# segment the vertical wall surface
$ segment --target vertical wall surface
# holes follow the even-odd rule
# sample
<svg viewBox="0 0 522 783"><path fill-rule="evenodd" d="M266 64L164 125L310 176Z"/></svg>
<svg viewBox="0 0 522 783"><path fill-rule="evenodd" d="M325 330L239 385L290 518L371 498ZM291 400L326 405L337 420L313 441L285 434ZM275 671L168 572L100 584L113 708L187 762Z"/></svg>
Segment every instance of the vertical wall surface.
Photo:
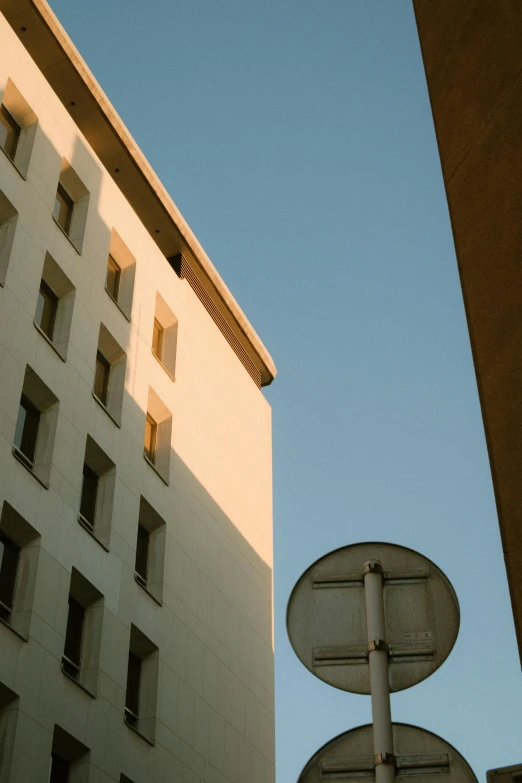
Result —
<svg viewBox="0 0 522 783"><path fill-rule="evenodd" d="M522 465L522 270L521 260L522 238L522 110L522 4L517 0L471 0L459 3L452 0L413 0L451 219L482 410L518 643L522 660L522 507L520 500Z"/></svg>
<svg viewBox="0 0 522 783"><path fill-rule="evenodd" d="M0 149L0 221L14 227L0 290L0 525L30 531L19 565L16 592L26 589L23 627L0 622L0 727L4 756L0 764L6 783L47 783L52 748L60 729L80 743L84 753L73 764L73 780L104 782L271 783L274 779L272 580L271 416L268 404L191 287L174 272L2 15L0 15L0 99L13 84L38 120L27 169L22 173ZM42 480L13 454L15 427L27 367L52 394L55 434L47 446L48 480ZM83 638L94 666L83 686L61 670L72 571L93 588L99 610L98 637ZM65 356L34 325L41 275L49 257L74 290ZM87 438L112 465L103 535L93 536L78 521ZM147 725L140 732L124 722L128 656L132 636L150 642L155 664L154 694L147 693ZM144 500L164 525L163 570L159 592L147 591L134 577L139 509ZM64 158L89 195L81 251L53 221L52 212ZM117 411L108 411L92 396L96 351L104 334L125 356L123 396ZM108 251L115 243L136 263L130 320L105 291ZM150 350L158 300L178 320L175 372L167 372ZM172 423L164 468L156 470L143 457L145 418L153 405Z"/></svg>

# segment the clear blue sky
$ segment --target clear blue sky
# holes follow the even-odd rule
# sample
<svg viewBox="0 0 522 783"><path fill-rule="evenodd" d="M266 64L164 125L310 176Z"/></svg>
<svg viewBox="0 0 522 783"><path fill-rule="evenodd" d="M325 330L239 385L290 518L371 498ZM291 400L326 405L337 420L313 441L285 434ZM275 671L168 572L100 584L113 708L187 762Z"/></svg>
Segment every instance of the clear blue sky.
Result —
<svg viewBox="0 0 522 783"><path fill-rule="evenodd" d="M277 783L293 783L309 757L334 735L370 720L370 698L340 693L313 678L293 655L285 633L285 607L292 585L309 564L332 548L363 540L388 540L418 549L437 563L451 578L461 603L461 631L454 652L438 672L422 684L392 697L393 719L429 728L457 747L484 782L486 768L522 762L522 687L488 461L443 185L411 0L256 0L75 0L51 0L51 5L274 357L280 375L266 394L273 407L274 439Z"/></svg>

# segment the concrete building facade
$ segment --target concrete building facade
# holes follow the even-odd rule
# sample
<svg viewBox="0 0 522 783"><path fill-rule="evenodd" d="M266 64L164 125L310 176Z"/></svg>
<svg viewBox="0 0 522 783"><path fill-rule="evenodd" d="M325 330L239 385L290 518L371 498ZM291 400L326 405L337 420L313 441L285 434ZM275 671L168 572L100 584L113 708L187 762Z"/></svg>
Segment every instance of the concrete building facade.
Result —
<svg viewBox="0 0 522 783"><path fill-rule="evenodd" d="M470 0L461 3L450 0L413 0L452 226L487 443L519 653L522 662L522 507L520 496L522 469L522 261L522 155L522 114L519 107L522 99L522 4L517 0Z"/></svg>
<svg viewBox="0 0 522 783"><path fill-rule="evenodd" d="M276 372L268 353L44 0L0 0L0 783L274 783L271 413L260 387L271 382Z"/></svg>

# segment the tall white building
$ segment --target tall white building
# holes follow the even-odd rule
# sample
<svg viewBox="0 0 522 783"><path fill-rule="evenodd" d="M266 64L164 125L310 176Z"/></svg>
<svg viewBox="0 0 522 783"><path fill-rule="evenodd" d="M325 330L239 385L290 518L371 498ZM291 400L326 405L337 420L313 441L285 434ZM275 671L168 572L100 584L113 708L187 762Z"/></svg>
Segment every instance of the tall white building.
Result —
<svg viewBox="0 0 522 783"><path fill-rule="evenodd" d="M274 775L272 575L271 412L260 388L276 376L272 360L220 277L44 0L0 0L0 783L273 783Z"/></svg>

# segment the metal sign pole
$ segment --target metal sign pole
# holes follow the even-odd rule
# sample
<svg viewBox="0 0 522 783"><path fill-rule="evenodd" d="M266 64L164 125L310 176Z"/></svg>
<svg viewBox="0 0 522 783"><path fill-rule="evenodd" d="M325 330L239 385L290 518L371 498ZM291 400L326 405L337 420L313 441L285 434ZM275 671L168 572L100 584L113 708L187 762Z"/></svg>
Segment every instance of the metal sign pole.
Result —
<svg viewBox="0 0 522 783"><path fill-rule="evenodd" d="M457 638L460 614L456 594L444 573L429 559L408 548L382 542L366 542L339 548L318 559L301 576L294 587L288 603L287 626L292 647L303 664L323 682L349 692L371 695L373 724L359 727L336 737L317 751L301 772L298 783L324 783L325 779L354 780L371 779L376 783L393 783L406 777L419 783L431 783L435 779L451 783L478 783L470 767L451 745L426 730L391 721L390 694L411 687L432 674L446 660Z"/></svg>
<svg viewBox="0 0 522 783"><path fill-rule="evenodd" d="M386 640L383 587L383 571L381 563L377 560L368 560L363 567L367 629L370 682L372 706L374 759L376 783L395 783L396 775L391 716L388 664L389 649Z"/></svg>

